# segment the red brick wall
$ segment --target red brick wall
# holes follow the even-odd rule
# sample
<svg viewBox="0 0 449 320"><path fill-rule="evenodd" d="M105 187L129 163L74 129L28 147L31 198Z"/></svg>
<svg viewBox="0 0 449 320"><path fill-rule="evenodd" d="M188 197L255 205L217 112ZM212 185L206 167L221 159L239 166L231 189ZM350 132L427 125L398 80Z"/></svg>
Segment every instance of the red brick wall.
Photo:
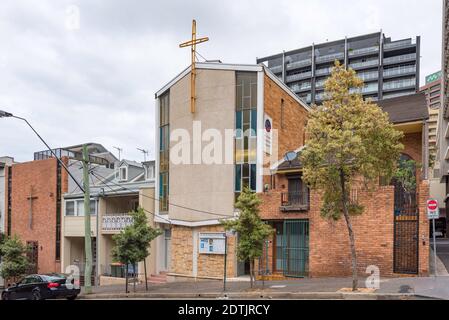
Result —
<svg viewBox="0 0 449 320"><path fill-rule="evenodd" d="M320 214L321 202L319 193L312 191L310 197L310 210L306 212L285 213L279 210L281 203L281 192L286 192L288 187L287 180L284 175L276 175L275 188L259 195L262 200L260 216L266 220L303 219L309 219L309 273L311 277L351 276L351 260L348 231L344 219L337 221L332 221L322 218ZM384 186L373 192L358 190L357 195L358 200L365 208L364 214L352 217L352 221L355 237L358 258L359 276L364 277L367 265L377 265L380 269L381 276L393 276L394 199L393 186ZM419 275L426 276L428 272L429 242L428 244L429 226L425 209L429 193L428 182L418 179L418 192L420 221L419 230ZM402 142L405 146L404 152L413 158L416 162L421 162L422 150L422 143L421 132L420 133L406 134ZM269 266L272 267L272 257L269 253Z"/></svg>
<svg viewBox="0 0 449 320"><path fill-rule="evenodd" d="M282 159L286 152L295 150L304 144L304 137L305 126L308 115L308 111L302 106L283 89L276 84L272 79L265 75L264 80L264 112L272 118L272 127L274 130L278 130L278 157ZM284 99L283 118L281 115L281 99ZM270 176L264 176L264 185L269 183ZM284 120L281 127L281 118ZM267 159L265 159L266 164Z"/></svg>
<svg viewBox="0 0 449 320"><path fill-rule="evenodd" d="M11 218L12 235L18 235L23 242L32 241L38 241L39 246L38 259L38 273L56 272L60 272L60 266L55 257L56 225L56 193L57 163L56 159L48 159L17 164L14 164L12 168L12 220ZM33 222L32 229L29 228L29 212L30 204L28 199L30 192L30 187L33 187L33 196L39 197L33 201ZM67 190L67 183L65 183L65 190Z"/></svg>

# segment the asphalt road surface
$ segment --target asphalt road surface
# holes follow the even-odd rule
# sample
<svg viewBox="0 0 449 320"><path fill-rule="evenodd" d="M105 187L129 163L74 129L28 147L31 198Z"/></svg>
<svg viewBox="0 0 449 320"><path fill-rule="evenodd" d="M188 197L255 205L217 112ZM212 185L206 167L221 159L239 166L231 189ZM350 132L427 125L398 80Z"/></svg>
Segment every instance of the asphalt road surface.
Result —
<svg viewBox="0 0 449 320"><path fill-rule="evenodd" d="M449 271L449 239L438 239L437 237L436 241L437 243L436 247L437 255L443 263L448 271Z"/></svg>

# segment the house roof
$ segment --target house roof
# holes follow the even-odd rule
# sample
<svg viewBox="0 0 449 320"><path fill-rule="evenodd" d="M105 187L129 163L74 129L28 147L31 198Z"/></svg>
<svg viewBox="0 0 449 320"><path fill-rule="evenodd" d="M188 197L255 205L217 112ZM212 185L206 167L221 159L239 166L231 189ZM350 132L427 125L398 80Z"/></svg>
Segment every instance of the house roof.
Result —
<svg viewBox="0 0 449 320"><path fill-rule="evenodd" d="M425 120L429 118L427 103L425 93L417 93L415 94L409 95L386 99L377 101L377 103L383 110L389 114L390 121L395 124L419 121L420 120Z"/></svg>

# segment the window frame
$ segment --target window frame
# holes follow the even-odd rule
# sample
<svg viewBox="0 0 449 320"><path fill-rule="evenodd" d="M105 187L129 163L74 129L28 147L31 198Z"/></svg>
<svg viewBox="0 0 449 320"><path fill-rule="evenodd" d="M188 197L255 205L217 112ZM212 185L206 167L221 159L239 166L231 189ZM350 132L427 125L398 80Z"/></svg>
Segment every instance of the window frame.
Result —
<svg viewBox="0 0 449 320"><path fill-rule="evenodd" d="M67 217L83 217L85 216L84 211L84 200L82 199L68 199L70 200L65 200L64 212L64 216ZM90 201L90 205L92 206L92 202L94 202L94 211L93 213L91 209L91 216L96 216L98 211L98 203L97 199L91 197ZM73 209L74 207L73 215L67 215L67 204L68 202L72 202L74 204ZM83 212L82 214L78 214L78 208L79 204L77 203L82 203L82 208Z"/></svg>

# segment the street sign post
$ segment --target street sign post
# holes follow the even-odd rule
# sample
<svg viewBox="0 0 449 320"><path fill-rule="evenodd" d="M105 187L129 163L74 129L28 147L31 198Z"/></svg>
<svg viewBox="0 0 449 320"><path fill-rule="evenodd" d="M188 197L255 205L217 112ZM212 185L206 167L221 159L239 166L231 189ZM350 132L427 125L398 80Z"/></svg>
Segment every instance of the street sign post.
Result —
<svg viewBox="0 0 449 320"><path fill-rule="evenodd" d="M437 274L437 259L436 246L435 225L435 219L439 219L439 210L438 201L434 199L431 199L427 200L427 215L429 220L432 220L433 238L434 263L434 267L435 277Z"/></svg>

